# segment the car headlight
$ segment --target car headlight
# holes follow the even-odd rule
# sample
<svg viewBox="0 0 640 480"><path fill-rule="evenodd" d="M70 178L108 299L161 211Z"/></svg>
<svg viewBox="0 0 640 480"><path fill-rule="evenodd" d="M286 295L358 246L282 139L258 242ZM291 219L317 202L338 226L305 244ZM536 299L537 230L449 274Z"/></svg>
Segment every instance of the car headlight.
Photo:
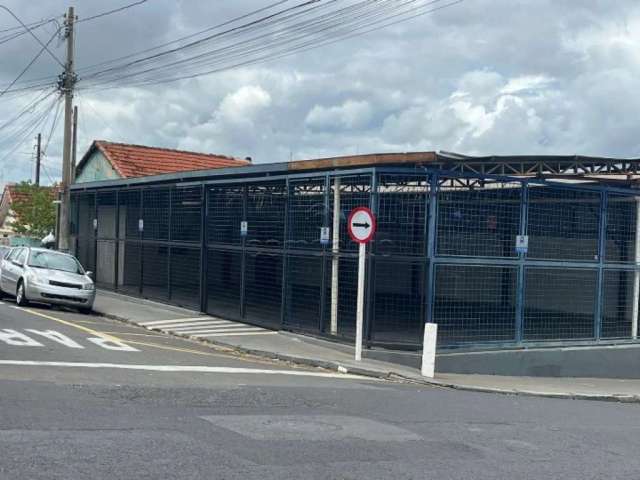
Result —
<svg viewBox="0 0 640 480"><path fill-rule="evenodd" d="M28 280L33 283L38 284L47 284L48 280L44 278L39 276L35 273L29 273L27 276Z"/></svg>
<svg viewBox="0 0 640 480"><path fill-rule="evenodd" d="M84 284L83 287L84 290L94 290L95 288L94 284L92 283L86 283L88 284Z"/></svg>

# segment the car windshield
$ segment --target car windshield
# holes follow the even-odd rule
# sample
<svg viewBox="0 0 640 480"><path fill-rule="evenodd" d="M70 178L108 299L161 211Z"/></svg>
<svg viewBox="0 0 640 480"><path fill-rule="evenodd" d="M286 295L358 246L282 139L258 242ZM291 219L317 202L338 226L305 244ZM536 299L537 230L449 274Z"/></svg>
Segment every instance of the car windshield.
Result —
<svg viewBox="0 0 640 480"><path fill-rule="evenodd" d="M78 261L73 257L68 255L45 251L33 251L30 256L28 265L35 268L44 268L80 274L84 273Z"/></svg>

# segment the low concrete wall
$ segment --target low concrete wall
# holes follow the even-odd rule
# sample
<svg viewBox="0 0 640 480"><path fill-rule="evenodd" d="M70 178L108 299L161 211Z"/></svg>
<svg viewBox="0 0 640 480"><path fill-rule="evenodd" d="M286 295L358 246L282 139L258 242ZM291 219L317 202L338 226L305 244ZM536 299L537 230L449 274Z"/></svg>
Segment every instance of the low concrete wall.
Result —
<svg viewBox="0 0 640 480"><path fill-rule="evenodd" d="M456 373L519 376L564 377L579 377L640 379L640 345L625 345L618 346L550 348L481 352L440 353L436 358L436 371L443 373Z"/></svg>

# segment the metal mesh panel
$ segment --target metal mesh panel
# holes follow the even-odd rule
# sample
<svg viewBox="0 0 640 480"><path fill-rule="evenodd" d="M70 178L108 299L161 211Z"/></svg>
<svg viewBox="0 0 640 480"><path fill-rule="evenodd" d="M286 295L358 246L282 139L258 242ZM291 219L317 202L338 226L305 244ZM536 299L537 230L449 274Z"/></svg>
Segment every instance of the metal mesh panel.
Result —
<svg viewBox="0 0 640 480"><path fill-rule="evenodd" d="M194 308L199 308L200 304L200 248L195 248L170 247L170 299L173 303Z"/></svg>
<svg viewBox="0 0 640 480"><path fill-rule="evenodd" d="M124 239L138 239L140 235L139 228L139 220L141 217L140 204L141 206L141 192L138 190L124 190L119 192L118 196L119 206L119 238Z"/></svg>
<svg viewBox="0 0 640 480"><path fill-rule="evenodd" d="M421 343L420 333L425 320L424 314L425 292L425 265L423 261L413 262L402 262L376 257L373 270L374 280L373 304L374 308L371 331L371 337L373 341L393 344L407 344L416 345Z"/></svg>
<svg viewBox="0 0 640 480"><path fill-rule="evenodd" d="M377 229L374 239L376 254L424 255L426 239L426 210L429 185L426 177L390 175L382 175L378 185L378 199Z"/></svg>
<svg viewBox="0 0 640 480"><path fill-rule="evenodd" d="M631 271L617 270L605 270L604 275L603 298L603 315L601 327L601 338L630 338L632 331L632 321L634 313L634 290L635 272Z"/></svg>
<svg viewBox="0 0 640 480"><path fill-rule="evenodd" d="M515 257L515 239L519 232L520 222L521 185L517 183L507 183L483 181L471 186L446 183L441 186L438 195L437 240L437 254L442 255L480 256L499 257Z"/></svg>
<svg viewBox="0 0 640 480"><path fill-rule="evenodd" d="M98 240L96 246L97 248L95 272L95 280L98 285L103 288L113 288L115 285L116 250L117 240Z"/></svg>
<svg viewBox="0 0 640 480"><path fill-rule="evenodd" d="M173 189L171 193L171 241L195 242L199 242L201 233L202 195L202 189L199 187L183 187Z"/></svg>
<svg viewBox="0 0 640 480"><path fill-rule="evenodd" d="M208 298L207 303L207 312L210 314L232 319L237 319L240 317L242 252L233 250L217 250L212 249L208 250L207 285Z"/></svg>
<svg viewBox="0 0 640 480"><path fill-rule="evenodd" d="M360 175L354 176L337 177L332 180L330 198L330 218L333 218L335 181L339 177L340 191L340 221L339 242L341 251L354 252L358 250L358 245L352 241L347 232L347 222L349 214L353 208L363 206L370 207L371 185L371 177L367 175Z"/></svg>
<svg viewBox="0 0 640 480"><path fill-rule="evenodd" d="M130 242L120 241L118 255L118 289L126 293L135 294L139 294L141 281L141 262L142 246L137 242Z"/></svg>
<svg viewBox="0 0 640 480"><path fill-rule="evenodd" d="M597 271L593 269L533 268L528 267L525 271L524 322L524 339L529 340L545 340L588 339L594 337L594 317L597 295Z"/></svg>
<svg viewBox="0 0 640 480"><path fill-rule="evenodd" d="M291 249L309 249L318 250L323 247L320 242L321 227L325 226L325 178L290 181L288 213L289 217L287 246Z"/></svg>
<svg viewBox="0 0 640 480"><path fill-rule="evenodd" d="M327 276L325 283L326 287L325 294L325 308L323 332L331 335L331 274L332 266L337 266L338 270L338 287L336 325L337 323L337 335L341 337L354 338L355 334L357 291L357 277L358 259L354 257L337 256L337 263L330 258L325 259L328 263L325 271Z"/></svg>
<svg viewBox="0 0 640 480"><path fill-rule="evenodd" d="M435 272L435 296L433 317L438 326L438 340L441 345L472 342L509 341L515 340L516 294L517 268L476 265L437 265Z"/></svg>
<svg viewBox="0 0 640 480"><path fill-rule="evenodd" d="M599 236L600 198L600 193L577 190L532 186L529 189L528 230L529 239L528 257L542 259L586 260L597 261Z"/></svg>
<svg viewBox="0 0 640 480"><path fill-rule="evenodd" d="M640 244L636 247L636 225L638 214L638 204L637 197L609 194L608 199L607 209L605 261L610 262L635 262L637 258L640 262Z"/></svg>
<svg viewBox="0 0 640 480"><path fill-rule="evenodd" d="M244 217L243 210L243 195L244 187L236 185L229 185L227 186L217 186L209 189L208 193L207 222L207 242L210 244L234 244L239 245L242 240L240 233L240 223Z"/></svg>
<svg viewBox="0 0 640 480"><path fill-rule="evenodd" d="M282 254L252 253L247 252L246 257L245 282L245 317L250 322L270 327L279 327L281 323L282 277Z"/></svg>
<svg viewBox="0 0 640 480"><path fill-rule="evenodd" d="M248 186L247 201L247 212L248 232L246 240L248 246L256 246L271 248L281 248L284 241L285 205L287 200L286 187L283 182L275 183L256 184Z"/></svg>
<svg viewBox="0 0 640 480"><path fill-rule="evenodd" d="M78 235L77 258L86 270L95 271L95 250L96 246L95 241L94 221L95 217L95 196L92 192L91 194L83 194L78 197L78 212L79 216L78 227Z"/></svg>
<svg viewBox="0 0 640 480"><path fill-rule="evenodd" d="M320 330L320 311L322 291L322 271L323 257L317 256L312 257L294 256L289 256L287 260L287 275L286 302L284 323L287 327L315 332Z"/></svg>
<svg viewBox="0 0 640 480"><path fill-rule="evenodd" d="M166 187L161 189L152 189L143 191L143 217L144 222L143 239L168 240L169 236L169 200L170 192Z"/></svg>
<svg viewBox="0 0 640 480"><path fill-rule="evenodd" d="M168 299L168 247L164 245L154 244L144 244L142 248L143 265L142 272L142 293L145 297L163 300Z"/></svg>

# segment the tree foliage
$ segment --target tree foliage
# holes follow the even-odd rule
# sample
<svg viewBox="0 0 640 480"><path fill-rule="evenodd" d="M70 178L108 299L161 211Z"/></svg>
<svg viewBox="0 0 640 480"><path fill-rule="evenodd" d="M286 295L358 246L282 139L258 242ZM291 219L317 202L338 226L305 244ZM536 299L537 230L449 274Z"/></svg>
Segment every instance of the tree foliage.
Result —
<svg viewBox="0 0 640 480"><path fill-rule="evenodd" d="M54 200L54 189L51 187L45 187L37 186L29 182L21 182L14 187L16 194L12 200L11 209L13 213L14 219L12 226L13 230L18 234L41 238L54 230L56 215Z"/></svg>

